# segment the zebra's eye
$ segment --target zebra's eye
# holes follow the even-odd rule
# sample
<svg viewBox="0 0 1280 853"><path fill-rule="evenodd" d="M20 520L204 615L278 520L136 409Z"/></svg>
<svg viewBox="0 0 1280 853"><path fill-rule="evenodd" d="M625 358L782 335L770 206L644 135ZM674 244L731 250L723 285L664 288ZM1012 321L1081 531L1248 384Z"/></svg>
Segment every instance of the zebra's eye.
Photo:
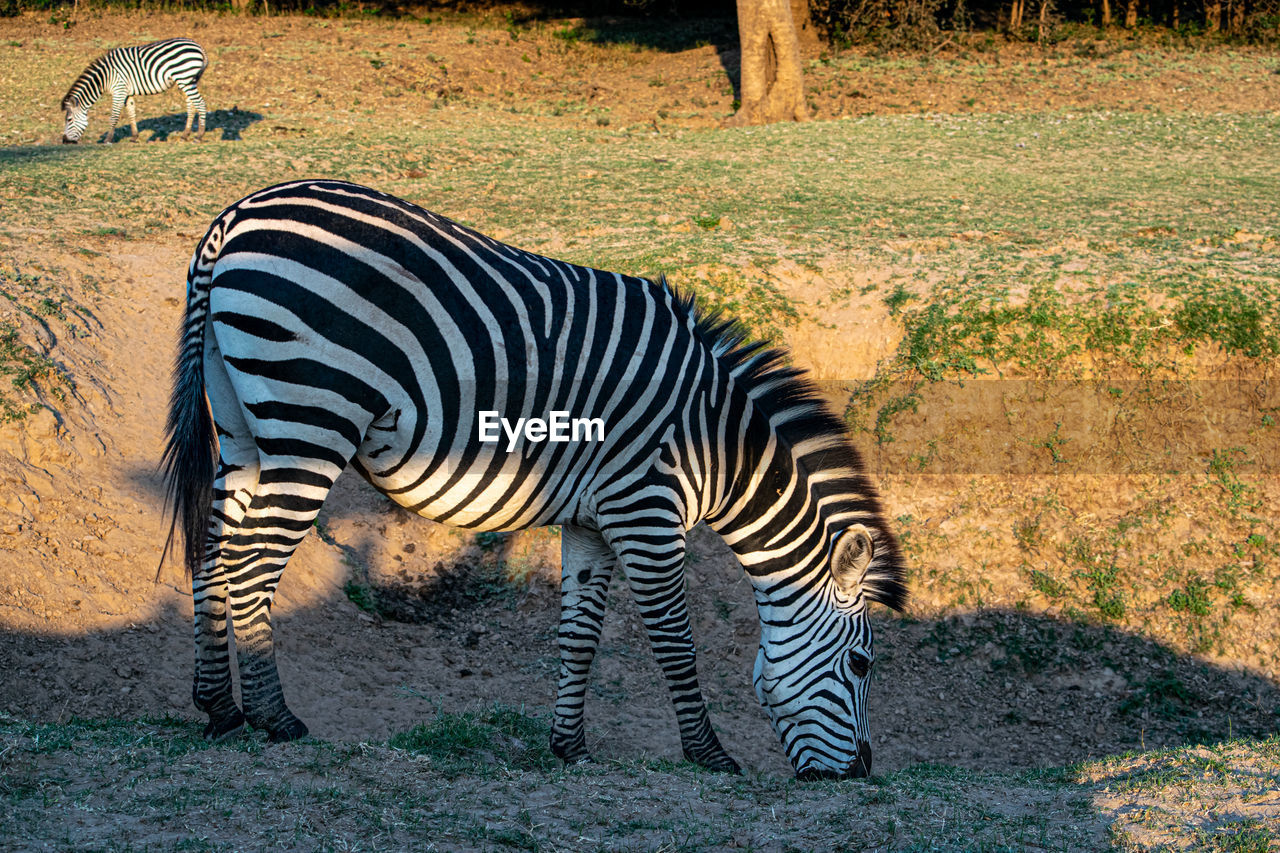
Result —
<svg viewBox="0 0 1280 853"><path fill-rule="evenodd" d="M850 651L848 657L848 664L853 675L859 678L865 678L869 673L872 661L867 655L857 651Z"/></svg>

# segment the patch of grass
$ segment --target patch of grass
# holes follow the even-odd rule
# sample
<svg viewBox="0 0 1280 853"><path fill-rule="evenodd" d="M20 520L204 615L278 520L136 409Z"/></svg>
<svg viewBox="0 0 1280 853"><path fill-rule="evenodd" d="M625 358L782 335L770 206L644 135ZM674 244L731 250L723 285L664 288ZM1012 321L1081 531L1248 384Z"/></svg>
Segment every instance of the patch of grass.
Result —
<svg viewBox="0 0 1280 853"><path fill-rule="evenodd" d="M525 714L523 708L497 705L483 711L457 714L440 714L432 723L418 726L393 736L387 743L393 748L427 756L444 768L457 772L472 771L486 767L494 767L525 770L551 770L560 764L548 747L550 730L546 723Z"/></svg>
<svg viewBox="0 0 1280 853"><path fill-rule="evenodd" d="M1264 294L1246 293L1242 287L1224 284L1214 288L1207 288L1185 295L1181 305L1173 312L1172 320L1189 344L1211 341L1221 346L1226 352L1256 358L1280 354L1280 332L1276 322L1274 297L1267 299Z"/></svg>
<svg viewBox="0 0 1280 853"><path fill-rule="evenodd" d="M1226 506L1233 515L1238 515L1246 511L1256 511L1262 506L1256 488L1241 479L1239 472L1240 467L1248 462L1248 450L1237 447L1228 449L1214 449L1206 469L1210 478L1222 491L1226 498Z"/></svg>
<svg viewBox="0 0 1280 853"><path fill-rule="evenodd" d="M1147 710L1161 717L1171 719L1182 715L1189 704L1195 701L1195 697L1186 685L1172 672L1164 672L1147 680L1119 705L1119 711L1123 714L1130 714L1143 710Z"/></svg>

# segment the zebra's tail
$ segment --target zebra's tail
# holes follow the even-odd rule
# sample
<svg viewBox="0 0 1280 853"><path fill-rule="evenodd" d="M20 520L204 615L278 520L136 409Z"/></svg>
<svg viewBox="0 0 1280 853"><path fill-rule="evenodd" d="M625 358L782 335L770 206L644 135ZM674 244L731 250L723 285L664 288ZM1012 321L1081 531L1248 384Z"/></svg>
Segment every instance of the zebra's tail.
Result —
<svg viewBox="0 0 1280 853"><path fill-rule="evenodd" d="M156 576L174 545L180 527L183 544L183 561L189 576L194 576L199 569L212 510L212 495L218 446L215 428L207 401L203 361L212 274L229 218L225 216L216 221L197 248L188 272L186 308L182 324L166 426L167 440L162 459L166 490L166 503L171 516L170 528Z"/></svg>

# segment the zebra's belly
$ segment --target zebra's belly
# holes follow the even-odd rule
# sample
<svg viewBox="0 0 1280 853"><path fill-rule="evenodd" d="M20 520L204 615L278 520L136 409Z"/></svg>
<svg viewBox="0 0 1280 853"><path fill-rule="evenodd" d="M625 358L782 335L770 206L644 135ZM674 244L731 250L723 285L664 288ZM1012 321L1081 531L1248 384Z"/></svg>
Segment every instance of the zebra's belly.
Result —
<svg viewBox="0 0 1280 853"><path fill-rule="evenodd" d="M406 447L397 447L396 437L379 431L375 422L356 458L370 482L396 503L427 519L480 531L506 531L571 522L579 518L587 494L589 461L573 454L540 447L507 450L505 444L483 443L460 436L453 446L447 439L432 443L434 451L413 453Z"/></svg>

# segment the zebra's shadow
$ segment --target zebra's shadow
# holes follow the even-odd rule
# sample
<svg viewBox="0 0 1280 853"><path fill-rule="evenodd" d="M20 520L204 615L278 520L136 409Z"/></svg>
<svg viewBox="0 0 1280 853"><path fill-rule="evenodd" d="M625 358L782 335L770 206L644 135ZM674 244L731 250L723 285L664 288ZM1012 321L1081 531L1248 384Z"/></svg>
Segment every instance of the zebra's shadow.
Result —
<svg viewBox="0 0 1280 853"><path fill-rule="evenodd" d="M234 107L229 110L222 109L210 111L206 118L206 132L211 135L220 130L222 135L212 137L224 141L240 141L245 130L264 118L263 114ZM147 131L151 131L150 141L169 141L171 137L180 137L186 122L186 112L182 111L162 116L144 119L138 122L140 136ZM130 131L126 119L122 119L122 124L116 128L115 141L120 141L129 137Z"/></svg>

